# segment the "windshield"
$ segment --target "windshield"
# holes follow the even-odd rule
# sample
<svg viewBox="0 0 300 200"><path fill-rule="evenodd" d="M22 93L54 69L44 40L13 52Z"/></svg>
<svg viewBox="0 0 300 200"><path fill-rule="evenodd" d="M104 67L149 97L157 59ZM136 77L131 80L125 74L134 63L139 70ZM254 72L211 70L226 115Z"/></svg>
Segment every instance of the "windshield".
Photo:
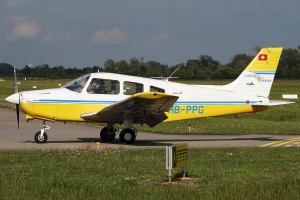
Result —
<svg viewBox="0 0 300 200"><path fill-rule="evenodd" d="M65 88L70 90L76 92L80 93L84 87L90 76L89 74L82 76L76 79L71 81L64 85Z"/></svg>

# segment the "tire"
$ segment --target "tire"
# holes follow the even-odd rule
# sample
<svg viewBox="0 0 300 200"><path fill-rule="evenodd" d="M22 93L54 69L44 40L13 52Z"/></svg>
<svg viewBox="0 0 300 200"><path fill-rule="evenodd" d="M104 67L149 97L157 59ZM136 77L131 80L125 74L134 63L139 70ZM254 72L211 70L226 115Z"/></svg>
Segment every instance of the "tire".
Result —
<svg viewBox="0 0 300 200"><path fill-rule="evenodd" d="M115 139L116 133L115 134L115 129L113 128L104 127L100 132L100 137L101 141L106 142L111 142Z"/></svg>
<svg viewBox="0 0 300 200"><path fill-rule="evenodd" d="M119 138L121 143L130 144L134 143L134 142L136 138L136 134L134 130L129 128L127 128L123 129L120 133Z"/></svg>
<svg viewBox="0 0 300 200"><path fill-rule="evenodd" d="M41 144L43 143L47 143L48 137L46 133L44 132L42 139L40 136L41 132L42 131L39 131L35 133L34 139L36 143Z"/></svg>

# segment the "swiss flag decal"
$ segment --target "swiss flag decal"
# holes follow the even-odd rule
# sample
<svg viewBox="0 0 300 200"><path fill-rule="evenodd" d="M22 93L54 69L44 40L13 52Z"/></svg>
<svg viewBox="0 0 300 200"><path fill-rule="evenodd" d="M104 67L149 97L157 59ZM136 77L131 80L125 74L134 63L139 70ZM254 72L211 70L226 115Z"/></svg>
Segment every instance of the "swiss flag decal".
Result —
<svg viewBox="0 0 300 200"><path fill-rule="evenodd" d="M259 54L258 56L258 60L265 61L267 61L268 57L268 55L266 54Z"/></svg>

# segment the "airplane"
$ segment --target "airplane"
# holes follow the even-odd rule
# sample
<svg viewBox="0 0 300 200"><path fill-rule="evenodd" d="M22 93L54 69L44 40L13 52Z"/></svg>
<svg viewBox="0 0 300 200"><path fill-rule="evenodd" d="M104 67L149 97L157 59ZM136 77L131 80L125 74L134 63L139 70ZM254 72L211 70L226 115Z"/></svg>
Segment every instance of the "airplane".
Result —
<svg viewBox="0 0 300 200"><path fill-rule="evenodd" d="M226 85L192 85L148 78L117 74L100 72L87 74L69 82L62 87L58 88L18 92L15 74L15 93L6 98L7 101L16 105L18 126L19 128L19 106L26 115L26 119L37 119L43 122L40 130L33 136L36 143L47 143L48 137L45 131L51 128L46 125L46 121L78 122L97 123L104 123L107 125L100 130L100 139L104 142L112 142L118 133L120 143L131 144L135 142L137 134L137 130L133 128L133 124L146 124L153 127L162 122L228 115L234 115L244 113L254 113L266 110L269 107L293 103L288 101L279 101L269 100L269 95L283 47L278 47L274 48L264 48L257 54L246 68L235 81ZM115 124L122 124L124 128L120 132L115 128Z"/></svg>

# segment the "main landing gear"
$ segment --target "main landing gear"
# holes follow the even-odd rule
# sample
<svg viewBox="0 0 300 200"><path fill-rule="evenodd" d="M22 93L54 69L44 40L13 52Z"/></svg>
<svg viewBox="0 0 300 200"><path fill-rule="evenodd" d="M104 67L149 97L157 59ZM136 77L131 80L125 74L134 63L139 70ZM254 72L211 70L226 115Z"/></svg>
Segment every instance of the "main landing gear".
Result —
<svg viewBox="0 0 300 200"><path fill-rule="evenodd" d="M102 128L100 132L100 139L104 142L112 142L115 138L117 132L118 134L118 129L115 128L111 126L107 126L107 127Z"/></svg>
<svg viewBox="0 0 300 200"><path fill-rule="evenodd" d="M131 128L124 128L119 134L119 138L121 143L130 144L134 143L135 139L136 139L136 135L137 131ZM110 142L114 141L115 137L119 130L111 126L107 126L107 127L102 128L100 132L100 137L101 141L106 142Z"/></svg>
<svg viewBox="0 0 300 200"><path fill-rule="evenodd" d="M130 144L134 143L134 142L136 138L136 130L130 128L126 128L124 129L120 132L119 137L121 143Z"/></svg>
<svg viewBox="0 0 300 200"><path fill-rule="evenodd" d="M43 143L47 143L48 137L45 131L51 128L49 127L51 126L47 126L45 123L45 121L43 121L43 124L40 131L36 132L34 138L35 142L39 144Z"/></svg>

